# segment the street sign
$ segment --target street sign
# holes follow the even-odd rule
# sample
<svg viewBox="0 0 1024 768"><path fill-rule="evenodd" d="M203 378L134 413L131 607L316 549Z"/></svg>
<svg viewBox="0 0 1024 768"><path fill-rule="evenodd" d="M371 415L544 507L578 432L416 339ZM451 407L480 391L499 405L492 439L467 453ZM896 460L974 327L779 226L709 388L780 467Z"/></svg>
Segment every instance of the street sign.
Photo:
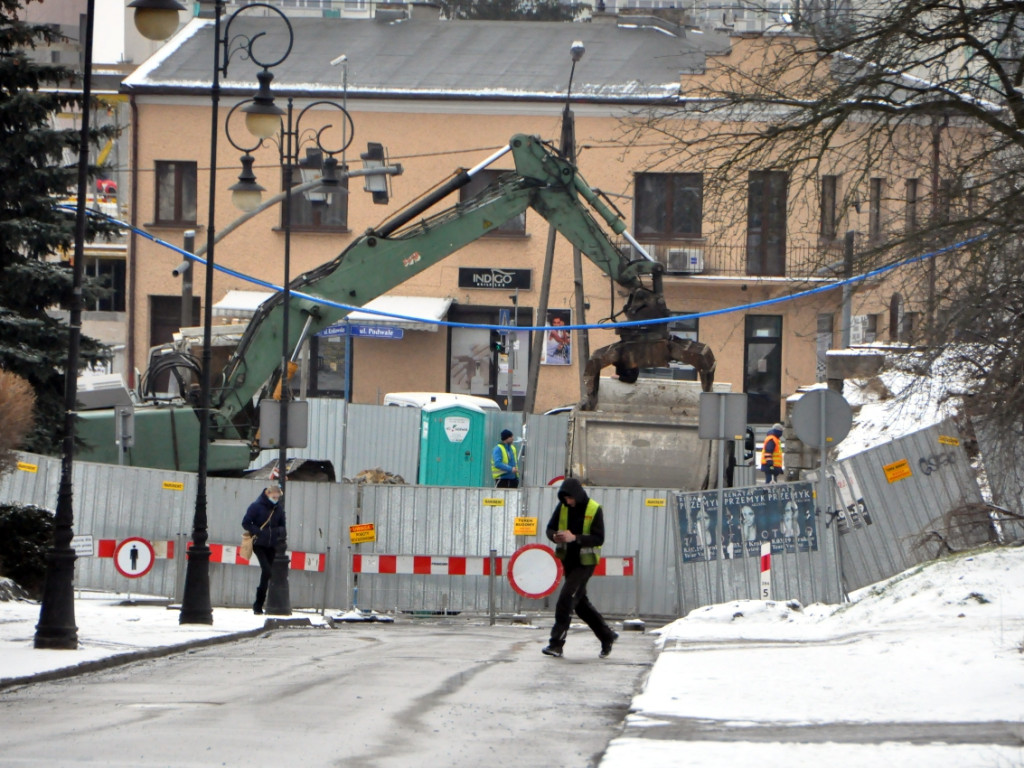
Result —
<svg viewBox="0 0 1024 768"><path fill-rule="evenodd" d="M563 575L562 562L558 560L550 547L540 544L529 544L517 550L512 556L508 566L508 579L513 589L525 598L537 599L549 595L556 589Z"/></svg>
<svg viewBox="0 0 1024 768"><path fill-rule="evenodd" d="M76 534L72 536L71 547L74 551L77 558L90 557L94 556L94 542L91 534Z"/></svg>
<svg viewBox="0 0 1024 768"><path fill-rule="evenodd" d="M511 326L511 311L507 308L501 308L499 311L499 319L498 326ZM507 334L509 331L501 331L502 334Z"/></svg>
<svg viewBox="0 0 1024 768"><path fill-rule="evenodd" d="M830 389L814 389L803 394L795 404L791 414L791 421L797 436L807 445L818 448L838 445L849 433L852 423L852 408L842 395Z"/></svg>
<svg viewBox="0 0 1024 768"><path fill-rule="evenodd" d="M114 553L114 564L119 573L128 578L138 578L148 573L152 567L155 559L155 553L152 544L146 539L139 537L130 537L118 543Z"/></svg>
<svg viewBox="0 0 1024 768"><path fill-rule="evenodd" d="M350 335L354 337L360 337L399 340L404 337L404 329L396 326L380 326L342 323L330 326L317 334L317 336L325 337Z"/></svg>
<svg viewBox="0 0 1024 768"><path fill-rule="evenodd" d="M700 439L729 439L742 440L746 429L747 419L747 395L743 393L731 393L701 392L699 402L699 414L698 435Z"/></svg>

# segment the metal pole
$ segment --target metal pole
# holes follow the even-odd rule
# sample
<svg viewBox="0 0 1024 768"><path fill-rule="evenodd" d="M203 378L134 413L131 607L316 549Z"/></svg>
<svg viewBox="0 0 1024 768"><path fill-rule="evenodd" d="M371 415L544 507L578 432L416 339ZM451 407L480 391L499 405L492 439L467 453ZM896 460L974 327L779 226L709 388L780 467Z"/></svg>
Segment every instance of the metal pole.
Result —
<svg viewBox="0 0 1024 768"><path fill-rule="evenodd" d="M845 282L842 291L842 317L841 340L842 348L849 348L851 342L852 308L852 288L849 282ZM853 262L855 238L855 232L851 230L846 232L844 243L844 254L843 273L845 281L853 276Z"/></svg>
<svg viewBox="0 0 1024 768"><path fill-rule="evenodd" d="M496 549L491 549L489 555L490 568L488 588L489 588L489 596L488 596L490 624L492 626L496 624L495 588L496 586Z"/></svg>
<svg viewBox="0 0 1024 768"><path fill-rule="evenodd" d="M297 149L293 134L293 99L289 97L288 102L285 134L282 138L282 161L285 196L283 204L284 254L282 302L282 351L280 375L280 395L278 481L282 490L279 511L285 519L287 474L288 432L288 406L290 398L289 376L291 351L289 341L291 213L293 162L297 162ZM266 614L271 615L291 615L287 550L287 532L277 540L266 604Z"/></svg>
<svg viewBox="0 0 1024 768"><path fill-rule="evenodd" d="M68 361L65 372L64 423L61 463L61 474L54 523L53 545L46 553L47 570L39 620L34 638L34 648L74 650L78 647L73 584L76 555L72 547L74 515L73 508L73 472L78 369L80 357L81 320L83 305L84 252L90 136L89 117L91 105L91 89L95 0L87 0L83 57L82 111L78 167L72 294L69 323Z"/></svg>
<svg viewBox="0 0 1024 768"><path fill-rule="evenodd" d="M182 328L190 327L195 323L192 309L193 299L193 274L192 261L188 260L182 264L181 315L180 323ZM190 254L195 254L195 230L186 230L183 237L183 249Z"/></svg>
<svg viewBox="0 0 1024 768"><path fill-rule="evenodd" d="M224 0L217 0L214 13L215 21L214 66L211 93L211 123L206 262L203 307L203 345L201 357L198 464L196 501L193 521L192 544L187 553L186 574L179 620L179 624L213 624L209 574L210 550L207 545L208 538L207 504L208 450L210 439L212 343L212 313L215 254L215 221L217 149L219 125L220 72L221 68L220 54L221 20L224 10Z"/></svg>

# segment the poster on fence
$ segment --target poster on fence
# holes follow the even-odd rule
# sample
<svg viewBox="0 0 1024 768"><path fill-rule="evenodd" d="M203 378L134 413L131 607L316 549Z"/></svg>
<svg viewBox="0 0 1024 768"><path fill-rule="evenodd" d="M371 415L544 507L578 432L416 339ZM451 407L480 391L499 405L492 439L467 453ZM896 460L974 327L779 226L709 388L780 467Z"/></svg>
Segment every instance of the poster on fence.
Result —
<svg viewBox="0 0 1024 768"><path fill-rule="evenodd" d="M770 542L772 554L817 551L817 543L813 487L812 483L780 483L771 485L722 490L722 510L719 514L717 492L678 494L677 500L683 562L709 561L721 558L760 557L761 542Z"/></svg>

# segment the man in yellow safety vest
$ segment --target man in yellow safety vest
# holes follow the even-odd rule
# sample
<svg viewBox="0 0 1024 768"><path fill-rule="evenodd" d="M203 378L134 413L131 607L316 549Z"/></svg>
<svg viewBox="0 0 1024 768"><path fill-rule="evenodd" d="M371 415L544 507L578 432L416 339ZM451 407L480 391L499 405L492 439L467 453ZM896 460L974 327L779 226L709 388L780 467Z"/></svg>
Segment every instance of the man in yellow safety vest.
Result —
<svg viewBox="0 0 1024 768"><path fill-rule="evenodd" d="M545 655L561 657L573 610L589 626L601 643L600 658L607 658L618 635L609 626L587 597L586 586L600 559L600 549L604 542L603 512L601 506L588 496L579 480L575 478L568 478L562 484L558 493L559 500L546 529L547 538L556 544L556 556L563 562L564 580L555 608L555 621L551 631L550 643L541 650Z"/></svg>
<svg viewBox="0 0 1024 768"><path fill-rule="evenodd" d="M510 430L506 429L501 432L501 439L492 452L492 477L495 483L495 487L502 488L517 488L519 484L519 470L517 449L514 445L514 435Z"/></svg>

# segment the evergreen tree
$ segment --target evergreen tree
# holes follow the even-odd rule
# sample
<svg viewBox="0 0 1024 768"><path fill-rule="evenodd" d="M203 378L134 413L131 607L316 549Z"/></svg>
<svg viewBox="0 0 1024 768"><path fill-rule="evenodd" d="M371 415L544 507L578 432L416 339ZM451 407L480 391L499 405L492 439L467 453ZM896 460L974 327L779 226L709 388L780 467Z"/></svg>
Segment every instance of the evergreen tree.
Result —
<svg viewBox="0 0 1024 768"><path fill-rule="evenodd" d="M61 259L73 256L74 216L53 207L60 197L74 196L78 170L65 162L65 157L78 158L79 131L54 128L54 116L82 106L74 72L65 67L34 62L27 53L36 47L58 41L62 36L51 26L29 24L21 20L22 3L15 0L0 0L0 166L4 169L0 179L0 369L14 373L29 381L36 396L35 426L23 442L22 449L42 453L59 453L63 423L64 380L69 334L67 323L55 316L54 310L71 306L72 278L70 265ZM99 359L102 351L97 341L82 336L80 361L83 366ZM82 289L87 298L99 297L101 289L91 283ZM90 221L90 237L108 227Z"/></svg>

